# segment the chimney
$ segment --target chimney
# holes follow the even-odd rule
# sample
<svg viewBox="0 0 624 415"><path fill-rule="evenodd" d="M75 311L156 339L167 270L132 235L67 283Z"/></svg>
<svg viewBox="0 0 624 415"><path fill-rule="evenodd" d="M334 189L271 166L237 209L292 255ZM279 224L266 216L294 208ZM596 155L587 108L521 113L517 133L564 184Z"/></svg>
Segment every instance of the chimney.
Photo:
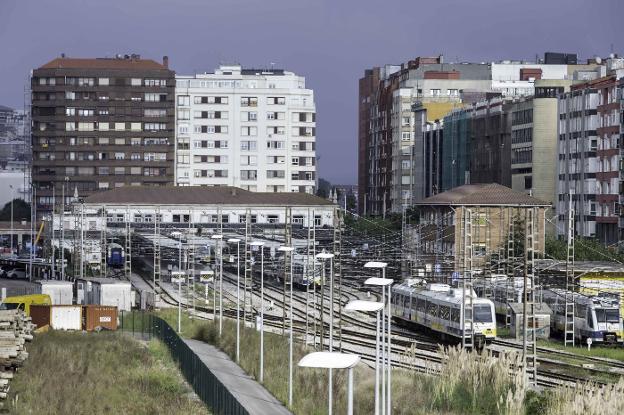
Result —
<svg viewBox="0 0 624 415"><path fill-rule="evenodd" d="M167 55L164 55L162 59L162 63L165 68L169 68L169 59Z"/></svg>

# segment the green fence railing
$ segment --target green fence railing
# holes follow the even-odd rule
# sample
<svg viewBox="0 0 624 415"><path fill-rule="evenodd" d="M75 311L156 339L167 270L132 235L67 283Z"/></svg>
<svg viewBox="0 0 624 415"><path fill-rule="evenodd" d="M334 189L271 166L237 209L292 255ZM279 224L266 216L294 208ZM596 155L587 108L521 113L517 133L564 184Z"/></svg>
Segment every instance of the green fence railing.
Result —
<svg viewBox="0 0 624 415"><path fill-rule="evenodd" d="M139 335L144 338L150 339L154 337L166 344L173 358L178 364L183 375L198 396L211 410L216 415L249 415L249 413L232 394L210 370L166 321L150 313L136 312L123 313L119 315L120 323L120 329L130 333L134 336Z"/></svg>

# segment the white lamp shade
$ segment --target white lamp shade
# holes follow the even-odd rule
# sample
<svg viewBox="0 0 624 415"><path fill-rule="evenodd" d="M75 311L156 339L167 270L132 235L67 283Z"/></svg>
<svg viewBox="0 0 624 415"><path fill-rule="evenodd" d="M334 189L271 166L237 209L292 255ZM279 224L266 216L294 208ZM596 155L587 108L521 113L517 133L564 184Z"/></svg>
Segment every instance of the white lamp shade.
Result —
<svg viewBox="0 0 624 415"><path fill-rule="evenodd" d="M375 312L380 311L384 306L384 304L380 302L369 301L359 300L355 300L350 302L345 305L345 311Z"/></svg>
<svg viewBox="0 0 624 415"><path fill-rule="evenodd" d="M262 246L266 243L258 241L254 241L249 244L252 246Z"/></svg>
<svg viewBox="0 0 624 415"><path fill-rule="evenodd" d="M300 367L336 369L347 369L356 366L360 360L360 356L359 355L334 352L313 352L303 357L298 363L299 368Z"/></svg>
<svg viewBox="0 0 624 415"><path fill-rule="evenodd" d="M287 252L291 252L295 249L293 247L289 246L280 246L278 249L278 251Z"/></svg>
<svg viewBox="0 0 624 415"><path fill-rule="evenodd" d="M334 257L334 254L328 253L320 253L316 255L316 258L321 259L330 259Z"/></svg>
<svg viewBox="0 0 624 415"><path fill-rule="evenodd" d="M383 268L387 267L387 263L383 262L369 261L371 262L367 262L364 266L366 268Z"/></svg>
<svg viewBox="0 0 624 415"><path fill-rule="evenodd" d="M241 240L236 238L231 238L227 240L227 242L232 243L237 243L241 242Z"/></svg>
<svg viewBox="0 0 624 415"><path fill-rule="evenodd" d="M394 280L392 279L373 277L369 278L365 281L366 286L367 285L382 286L387 286L392 284Z"/></svg>
<svg viewBox="0 0 624 415"><path fill-rule="evenodd" d="M223 237L223 235L219 234L214 234L216 235L212 235L211 238L212 239L222 239Z"/></svg>

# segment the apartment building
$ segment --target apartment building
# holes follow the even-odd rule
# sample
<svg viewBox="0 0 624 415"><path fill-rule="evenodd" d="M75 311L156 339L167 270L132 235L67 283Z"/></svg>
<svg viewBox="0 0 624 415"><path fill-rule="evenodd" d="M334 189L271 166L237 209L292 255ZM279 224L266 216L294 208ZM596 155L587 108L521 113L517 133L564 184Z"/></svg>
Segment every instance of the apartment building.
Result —
<svg viewBox="0 0 624 415"><path fill-rule="evenodd" d="M174 72L168 69L168 58L164 57L162 63L135 55L118 55L112 58L73 58L61 56L32 71L31 83L32 95L32 146L33 150L32 181L36 195L37 212L41 214L52 210L53 196L59 205L63 186L67 203L77 194L81 199L95 192L123 186L165 185L174 183Z"/></svg>
<svg viewBox="0 0 624 415"><path fill-rule="evenodd" d="M431 188L422 178L427 176L426 146L421 134L428 129L427 124L443 118L450 112L497 95L505 100L534 95L536 82L542 79L562 80L571 78L572 73L585 69L590 70L597 65L594 61L584 65L576 65L576 55L568 54L546 53L545 59L537 62L505 61L494 63L445 63L443 57L420 57L400 65L387 65L366 70L359 83L358 166L359 206L362 213L380 215L386 212L400 212L404 205L413 203L426 197ZM502 121L500 112L498 118L493 114L475 122L475 129L500 128L490 124ZM492 160L485 164L496 163L500 149L489 151L485 145L483 154ZM466 177L464 171L454 175L455 185L464 184ZM488 176L482 176L477 168L476 180L485 180ZM508 183L508 179L499 175L498 182ZM419 110L411 111L415 105ZM478 164L483 163L479 160L473 160Z"/></svg>
<svg viewBox="0 0 624 415"><path fill-rule="evenodd" d="M182 186L196 185L211 186L234 186L255 192L297 192L314 193L316 188L316 114L313 91L305 87L305 78L284 70L272 69L246 69L238 65L222 65L212 73L176 77L176 184Z"/></svg>
<svg viewBox="0 0 624 415"><path fill-rule="evenodd" d="M574 214L575 234L584 237L594 237L606 244L615 244L619 238L620 191L620 153L621 105L618 99L617 90L618 80L623 74L614 73L598 79L572 86L570 92L560 95L558 104L559 122L558 170L557 233L562 236L566 235L570 198Z"/></svg>

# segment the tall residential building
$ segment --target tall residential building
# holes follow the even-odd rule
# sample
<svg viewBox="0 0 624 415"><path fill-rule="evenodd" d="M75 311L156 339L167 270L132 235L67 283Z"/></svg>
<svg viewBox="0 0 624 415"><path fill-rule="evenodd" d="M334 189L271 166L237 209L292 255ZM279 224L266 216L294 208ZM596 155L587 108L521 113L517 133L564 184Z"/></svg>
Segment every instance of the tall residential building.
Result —
<svg viewBox="0 0 624 415"><path fill-rule="evenodd" d="M313 91L305 87L305 78L284 70L245 69L238 65L222 65L212 73L176 77L177 138L176 143L176 184L181 185L234 186L256 192L297 192L314 193L316 186L316 115Z"/></svg>
<svg viewBox="0 0 624 415"><path fill-rule="evenodd" d="M359 84L358 165L359 207L362 213L380 215L386 212L399 212L404 205L413 203L429 195L433 188L432 182L426 182L428 163L426 159L428 150L422 134L428 130L427 124L440 120L453 110L458 110L472 103L487 101L497 94L505 100L534 95L536 82L542 79L566 80L571 78L573 73L586 69L590 70L597 64L577 65L575 55L548 53L543 61L536 62L504 61L497 63L445 63L442 56L431 58L418 58L401 65L387 65L366 70ZM510 172L486 170L493 166L503 166L510 148L492 147L506 141L509 137L492 137L493 131L509 135L509 129L503 124L505 115L502 106L486 104L482 111L474 109L478 116L471 123L479 140L469 143L483 145L474 153L483 155L473 159L470 177L463 161L453 166L453 176L446 179L457 186L474 179L473 183L491 180L510 185ZM465 145L455 140L458 136L452 135L449 149L464 155Z"/></svg>
<svg viewBox="0 0 624 415"><path fill-rule="evenodd" d="M136 55L118 55L113 58L72 58L61 56L32 71L32 135L33 155L32 180L36 195L37 212L51 211L54 193L59 204L63 184L67 203L77 194L82 198L96 191L125 186L144 185L160 186L174 183L174 72L168 69L168 58L164 56L162 64Z"/></svg>
<svg viewBox="0 0 624 415"><path fill-rule="evenodd" d="M559 96L558 196L557 205L558 224L557 233L562 236L566 235L570 198L574 212L575 234L585 237L594 237L606 244L615 244L619 239L620 187L620 104L617 93L618 77L624 75L615 73L592 81L572 86L570 91Z"/></svg>

